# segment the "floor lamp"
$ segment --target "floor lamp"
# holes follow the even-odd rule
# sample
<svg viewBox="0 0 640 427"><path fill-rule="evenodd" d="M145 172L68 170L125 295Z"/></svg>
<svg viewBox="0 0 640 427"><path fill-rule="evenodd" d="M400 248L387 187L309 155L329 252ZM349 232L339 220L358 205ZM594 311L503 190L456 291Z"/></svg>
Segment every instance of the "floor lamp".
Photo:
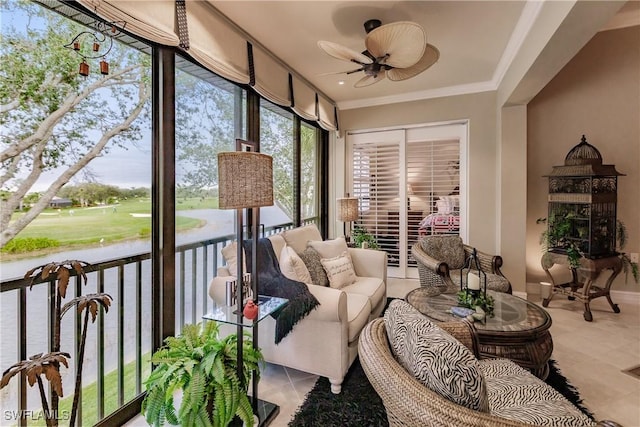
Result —
<svg viewBox="0 0 640 427"><path fill-rule="evenodd" d="M349 229L349 235L347 235L347 228L346 223L351 222L357 220L359 216L358 207L358 198L354 197L350 197L347 193L347 197L337 199L337 215L339 221L343 222L343 231L345 236L345 240L348 242L350 241L351 223Z"/></svg>
<svg viewBox="0 0 640 427"><path fill-rule="evenodd" d="M253 275L251 276L253 300L258 303L257 246L259 214L259 207L273 205L273 176L272 157L267 155L255 152L258 144L248 141L236 140L236 152L223 152L218 154L219 209L236 209L237 225L237 284L236 288L237 310L237 340L238 344L237 359L238 376L243 382L243 356L242 352L243 338L243 267L243 211L247 209L247 216L251 215L252 258L251 262ZM253 387L253 411L257 414L257 382L254 376ZM258 336L257 323L253 323L253 347L258 349Z"/></svg>

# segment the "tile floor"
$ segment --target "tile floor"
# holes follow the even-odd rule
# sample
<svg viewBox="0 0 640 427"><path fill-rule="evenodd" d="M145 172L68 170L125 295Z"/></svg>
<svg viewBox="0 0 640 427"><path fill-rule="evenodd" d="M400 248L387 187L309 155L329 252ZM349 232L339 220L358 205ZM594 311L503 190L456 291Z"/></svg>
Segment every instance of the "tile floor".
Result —
<svg viewBox="0 0 640 427"><path fill-rule="evenodd" d="M567 300L562 297L556 297L547 309L554 321L551 329L554 345L552 358L556 360L562 372L579 391L587 407L594 412L596 419L611 419L627 427L640 427L640 378L634 377L621 371L640 365L640 308L638 304L617 301L622 313L614 314L605 299L597 299L590 303L594 319L591 323L584 321L582 314L582 303ZM281 410L271 426L276 427L286 427L303 401L307 392L314 386L317 376L276 365L268 364L263 372L259 388L259 397L279 405ZM388 297L404 297L408 291L418 286L418 280L389 279ZM126 426L142 426L146 423L141 416L130 421ZM541 302L535 294L529 298L536 303Z"/></svg>

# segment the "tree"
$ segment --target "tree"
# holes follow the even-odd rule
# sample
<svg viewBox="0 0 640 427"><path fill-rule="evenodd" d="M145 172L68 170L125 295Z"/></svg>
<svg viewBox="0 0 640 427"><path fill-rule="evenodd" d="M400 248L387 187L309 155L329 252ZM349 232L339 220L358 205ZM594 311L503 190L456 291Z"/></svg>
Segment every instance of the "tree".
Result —
<svg viewBox="0 0 640 427"><path fill-rule="evenodd" d="M109 75L103 76L94 72L84 79L78 75L79 56L73 51L64 47L78 34L87 28L32 3L14 0L1 2L3 21L0 54L0 119L2 126L0 133L0 163L2 167L0 178L0 188L11 191L10 195L0 206L0 248L4 246L32 221L45 208L62 187L76 175L91 172L87 167L94 158L106 153L113 145L128 146L141 138L140 121L145 118L150 96L150 59L148 55L115 42L108 58L111 71ZM56 170L57 176L27 213L11 222L12 214L43 172ZM6 24L6 12L13 12L25 18L26 28L15 28Z"/></svg>
<svg viewBox="0 0 640 427"><path fill-rule="evenodd" d="M235 150L235 112L237 105L242 103L241 97L236 95L237 88L230 90L180 71L176 75L176 195L180 197L189 197L204 196L208 190L217 188L217 153L224 151ZM224 81L212 75L212 80Z"/></svg>
<svg viewBox="0 0 640 427"><path fill-rule="evenodd" d="M273 188L274 196L274 201L278 206L289 218L293 218L293 122L290 117L285 117L267 108L261 108L261 138L260 143L262 152L273 157L273 166L274 184Z"/></svg>

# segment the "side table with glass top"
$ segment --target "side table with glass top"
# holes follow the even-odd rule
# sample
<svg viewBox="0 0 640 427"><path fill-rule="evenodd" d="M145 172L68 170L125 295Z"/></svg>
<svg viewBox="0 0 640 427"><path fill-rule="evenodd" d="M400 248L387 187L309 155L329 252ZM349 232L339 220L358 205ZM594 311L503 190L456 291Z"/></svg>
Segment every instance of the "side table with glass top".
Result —
<svg viewBox="0 0 640 427"><path fill-rule="evenodd" d="M218 305L203 316L204 320L215 321L237 326L238 330L238 349L239 361L238 365L242 367L242 341L242 336L243 328L252 328L253 338L253 344L257 349L258 343L258 323L266 317L270 315L285 305L288 301L287 299L263 295L259 295L256 303L258 306L258 315L255 320L251 320L244 317L238 310L236 305L230 306L222 306ZM258 398L258 379L254 373L252 379L252 393L251 398L254 415L258 417L260 427L269 425L279 413L279 406Z"/></svg>
<svg viewBox="0 0 640 427"><path fill-rule="evenodd" d="M477 339L480 358L507 358L544 380L549 372L548 362L552 354L553 344L549 330L552 321L546 310L521 298L505 293L486 291L494 300L494 313L493 317L488 316L484 322L477 321L472 324ZM423 314L437 322L467 321L451 313L451 308L458 305L457 293L442 293L439 289L432 287L422 287L408 292L405 300Z"/></svg>

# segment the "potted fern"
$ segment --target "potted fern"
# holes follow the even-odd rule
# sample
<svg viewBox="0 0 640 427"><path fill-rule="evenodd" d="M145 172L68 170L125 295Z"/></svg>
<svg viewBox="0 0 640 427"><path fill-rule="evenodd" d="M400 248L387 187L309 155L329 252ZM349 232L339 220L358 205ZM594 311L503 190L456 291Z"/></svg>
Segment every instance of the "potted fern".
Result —
<svg viewBox="0 0 640 427"><path fill-rule="evenodd" d="M379 246L374 236L367 232L366 228L362 227L356 226L352 232L352 237L354 241L356 247L360 248L379 249Z"/></svg>
<svg viewBox="0 0 640 427"><path fill-rule="evenodd" d="M218 323L210 321L203 324L185 325L180 336L166 338L164 346L151 357L155 367L145 383L147 394L142 405L142 411L148 423L155 426L163 425L165 421L173 425L192 426L227 426L236 416L247 426L253 426L254 418L251 405L247 393L247 387L254 371L256 380L259 376L259 363L263 361L262 351L253 348L252 340L248 337L243 340L243 378L238 377L237 360L237 334L232 334L220 339ZM180 390L182 395L178 410L174 405L174 399L178 397Z"/></svg>

